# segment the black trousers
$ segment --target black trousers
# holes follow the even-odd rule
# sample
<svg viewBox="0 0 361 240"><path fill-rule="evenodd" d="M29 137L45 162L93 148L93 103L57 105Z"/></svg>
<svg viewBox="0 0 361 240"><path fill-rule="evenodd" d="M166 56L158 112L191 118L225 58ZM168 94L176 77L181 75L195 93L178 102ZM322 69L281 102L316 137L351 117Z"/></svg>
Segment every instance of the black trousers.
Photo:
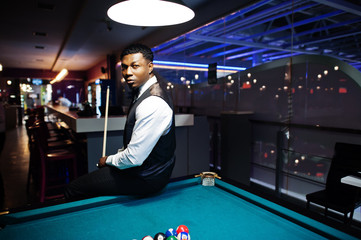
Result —
<svg viewBox="0 0 361 240"><path fill-rule="evenodd" d="M170 177L163 178L165 177L149 180L145 180L142 178L129 173L127 170L121 170L115 167L110 166L106 166L97 170L82 176L76 179L69 184L65 190L65 197L68 199L77 199L89 197L117 195L145 195L155 193L165 187Z"/></svg>

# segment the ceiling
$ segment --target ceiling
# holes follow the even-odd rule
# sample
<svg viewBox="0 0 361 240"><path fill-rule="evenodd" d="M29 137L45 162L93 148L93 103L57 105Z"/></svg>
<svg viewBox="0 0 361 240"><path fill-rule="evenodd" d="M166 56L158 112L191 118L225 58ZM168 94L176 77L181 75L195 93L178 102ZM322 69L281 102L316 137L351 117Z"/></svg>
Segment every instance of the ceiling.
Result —
<svg viewBox="0 0 361 240"><path fill-rule="evenodd" d="M106 58L107 55L116 53L129 44L135 42L142 42L151 46L164 42L208 22L215 18L226 14L245 5L248 1L240 1L226 0L222 1L200 0L184 0L185 3L195 11L196 17L188 23L165 27L143 27L129 26L111 21L106 14L108 8L117 1L111 0L3 0L0 9L0 27L1 31L0 46L0 62L4 68L15 68L38 69L58 71L65 67L71 71L84 71L89 69Z"/></svg>
<svg viewBox="0 0 361 240"><path fill-rule="evenodd" d="M243 66L248 67L292 54L320 54L340 58L361 70L361 0L296 0L290 1L278 0L244 1L224 0L182 0L195 11L196 17L188 23L164 27L138 27L125 25L113 22L106 15L106 11L116 1L107 0L2 0L0 12L0 62L4 68L23 69L34 69L58 71L65 67L71 71L86 71L105 59L107 55L117 53L127 45L133 42L142 42L152 47L160 58L177 60L187 58L187 61L208 63L222 61L234 66Z"/></svg>
<svg viewBox="0 0 361 240"><path fill-rule="evenodd" d="M242 67L247 68L281 58L303 54L313 54L330 56L343 60L361 71L361 1L331 0L295 0L291 1L279 0L256 1L233 13L177 38L155 47L158 57L167 60L179 60L186 59L187 62L201 62L208 63L217 62L222 65Z"/></svg>

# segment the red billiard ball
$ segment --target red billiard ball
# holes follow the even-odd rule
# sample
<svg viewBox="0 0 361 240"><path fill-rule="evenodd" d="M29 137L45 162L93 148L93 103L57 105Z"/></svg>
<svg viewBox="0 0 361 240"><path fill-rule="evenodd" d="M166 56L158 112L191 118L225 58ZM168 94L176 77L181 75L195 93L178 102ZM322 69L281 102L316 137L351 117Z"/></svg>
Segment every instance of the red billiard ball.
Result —
<svg viewBox="0 0 361 240"><path fill-rule="evenodd" d="M154 240L166 240L166 235L163 233L160 232L158 233L154 236Z"/></svg>
<svg viewBox="0 0 361 240"><path fill-rule="evenodd" d="M154 239L150 236L148 235L144 237L143 236L142 240L152 240Z"/></svg>
<svg viewBox="0 0 361 240"><path fill-rule="evenodd" d="M187 226L183 225L179 225L176 230L177 234L182 233L180 232L184 232L189 233L189 230Z"/></svg>

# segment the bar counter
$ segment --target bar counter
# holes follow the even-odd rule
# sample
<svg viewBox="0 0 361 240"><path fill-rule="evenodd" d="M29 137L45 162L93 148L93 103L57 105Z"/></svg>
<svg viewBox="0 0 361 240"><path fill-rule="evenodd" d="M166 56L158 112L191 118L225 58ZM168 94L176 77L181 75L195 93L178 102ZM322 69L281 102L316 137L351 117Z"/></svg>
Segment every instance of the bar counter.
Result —
<svg viewBox="0 0 361 240"><path fill-rule="evenodd" d="M176 138L177 143L176 154L176 164L172 176L174 178L198 173L209 169L209 129L206 117L196 117L192 114L175 114ZM65 123L73 131L78 134L86 135L87 159L87 171L90 172L97 169L96 164L101 156L103 146L104 126L105 118L98 115L91 117L79 117L75 111L69 111L68 107L56 105L47 105L48 112L55 115ZM123 145L123 132L126 119L125 115L108 116L107 136L106 147L106 155L115 154Z"/></svg>
<svg viewBox="0 0 361 240"><path fill-rule="evenodd" d="M69 111L68 107L57 105L46 105L50 113L54 113L72 129L76 133L104 132L104 127L105 117L97 115L92 117L79 117L76 111ZM117 116L108 116L108 122L107 131L115 131L124 130L125 123L126 119L126 115L121 115ZM175 127L188 126L194 126L194 114L175 114Z"/></svg>

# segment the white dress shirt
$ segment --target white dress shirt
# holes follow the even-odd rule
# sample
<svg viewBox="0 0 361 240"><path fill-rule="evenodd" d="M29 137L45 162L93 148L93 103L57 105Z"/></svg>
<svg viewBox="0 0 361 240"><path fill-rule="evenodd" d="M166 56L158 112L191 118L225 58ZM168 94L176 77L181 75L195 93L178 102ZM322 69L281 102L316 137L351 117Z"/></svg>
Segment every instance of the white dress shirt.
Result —
<svg viewBox="0 0 361 240"><path fill-rule="evenodd" d="M136 119L131 139L126 149L120 149L117 154L107 156L106 164L115 166L120 169L124 169L141 165L149 155L161 136L167 134L171 128L173 111L163 99L157 96L150 96L143 100L136 109L135 117ZM138 98L153 84L157 82L156 76L154 76L141 86L140 85Z"/></svg>

